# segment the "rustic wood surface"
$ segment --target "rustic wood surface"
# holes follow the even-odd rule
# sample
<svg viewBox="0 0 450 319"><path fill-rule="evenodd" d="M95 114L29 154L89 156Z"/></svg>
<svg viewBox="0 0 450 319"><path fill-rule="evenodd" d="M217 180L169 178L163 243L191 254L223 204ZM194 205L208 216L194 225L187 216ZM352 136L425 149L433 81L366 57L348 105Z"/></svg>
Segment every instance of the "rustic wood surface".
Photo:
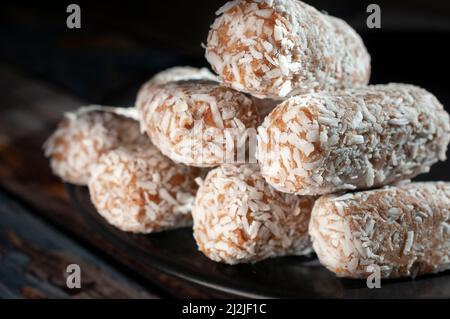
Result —
<svg viewBox="0 0 450 319"><path fill-rule="evenodd" d="M2 105L0 109L0 186L4 193L27 206L29 214L34 214L42 218L48 223L54 225L89 249L94 255L98 255L109 263L120 267L125 267L135 281L147 285L144 296L154 296L190 298L223 297L227 296L157 271L148 265L140 265L129 259L126 251L119 251L100 236L84 220L72 205L62 182L51 173L48 163L42 152L42 145L47 137L51 134L64 111L71 110L83 105L83 101L58 91L52 86L43 84L29 78L13 68L0 64L0 85L3 89ZM56 265L51 265L47 268L41 267L42 263L36 262L40 269L41 278L52 278ZM12 246L16 249L25 249L25 254L37 255L39 251L27 245L28 241L23 241L24 245ZM6 232L5 240L14 243L22 243L12 230ZM0 225L8 221L8 215L0 214ZM0 289L0 296L8 296L7 289ZM28 296L40 294L31 287ZM0 275L0 288L5 285ZM124 292L122 296L131 296L131 292ZM83 296L95 296L86 291ZM24 277L27 271L26 267L22 269ZM95 292L99 295L109 296L102 292Z"/></svg>

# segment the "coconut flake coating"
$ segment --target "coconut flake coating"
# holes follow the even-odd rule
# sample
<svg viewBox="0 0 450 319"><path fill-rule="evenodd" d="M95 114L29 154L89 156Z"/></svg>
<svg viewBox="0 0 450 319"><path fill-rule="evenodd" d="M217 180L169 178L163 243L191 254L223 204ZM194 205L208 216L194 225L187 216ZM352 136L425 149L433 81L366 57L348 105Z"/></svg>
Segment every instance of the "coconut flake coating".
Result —
<svg viewBox="0 0 450 319"><path fill-rule="evenodd" d="M207 80L211 81L220 82L220 79L206 68L198 68L187 66L177 66L162 71L156 74L148 81L142 85L138 93L135 105L139 108L140 107L147 102L153 91L153 89L159 85L161 85L172 82L191 80Z"/></svg>
<svg viewBox="0 0 450 319"><path fill-rule="evenodd" d="M317 200L313 209L309 229L314 249L322 264L340 277L365 278L374 273L375 268L379 270L382 278L397 278L438 272L450 269L450 183L438 182L428 182L426 183L411 183L400 186L342 195L326 195Z"/></svg>
<svg viewBox="0 0 450 319"><path fill-rule="evenodd" d="M92 176L88 185L92 201L99 213L111 224L124 231L139 233L148 233L187 226L191 224L192 220L190 212L194 199L197 186L194 180L200 173L198 169L174 163L160 153L158 149L149 142L146 146L124 146L108 152L102 156L92 170Z"/></svg>
<svg viewBox="0 0 450 319"><path fill-rule="evenodd" d="M237 137L243 137L250 133L247 129L252 129L255 135L259 117L257 110L251 99L244 94L211 81L180 81L171 82L151 88L146 102L138 104L138 109L141 121L141 127L145 129L152 141L161 151L165 155L177 162L192 166L205 167L212 167L223 163L228 159L233 160L239 146Z"/></svg>
<svg viewBox="0 0 450 319"><path fill-rule="evenodd" d="M307 232L310 215L314 198L306 196L296 196L278 192L269 186L260 175L258 165L253 164L243 165L223 165L210 171L198 190L192 214L194 223L194 236L200 251L212 260L229 264L256 262L271 257L286 255L300 255L312 252L309 237Z"/></svg>
<svg viewBox="0 0 450 319"><path fill-rule="evenodd" d="M370 76L370 57L359 35L344 21L321 13L314 8L302 2L294 0L239 0L228 2L216 12L218 16L212 25L208 36L205 56L215 72L229 85L237 90L249 93L259 98L272 98L276 99L323 90L329 91L367 84Z"/></svg>
<svg viewBox="0 0 450 319"><path fill-rule="evenodd" d="M333 93L316 93L293 97L279 105L265 120L258 130L258 147L257 156L261 166L262 174L270 185L284 192L307 195L325 194L343 190L362 189L382 186L398 180L411 178L421 173L428 172L432 164L446 159L446 151L450 138L450 127L449 116L437 99L430 93L415 86L403 84L388 84L371 86Z"/></svg>
<svg viewBox="0 0 450 319"><path fill-rule="evenodd" d="M57 129L44 144L45 155L50 158L51 167L55 175L59 176L63 180L70 183L81 185L87 185L89 180L91 167L98 159L101 155L110 150L119 146L127 144L135 144L144 143L148 138L144 135L140 133L139 122L121 115L114 113L127 112L127 108L114 108L106 107L91 106L87 107L83 107L74 112L66 113L63 120L59 124Z"/></svg>

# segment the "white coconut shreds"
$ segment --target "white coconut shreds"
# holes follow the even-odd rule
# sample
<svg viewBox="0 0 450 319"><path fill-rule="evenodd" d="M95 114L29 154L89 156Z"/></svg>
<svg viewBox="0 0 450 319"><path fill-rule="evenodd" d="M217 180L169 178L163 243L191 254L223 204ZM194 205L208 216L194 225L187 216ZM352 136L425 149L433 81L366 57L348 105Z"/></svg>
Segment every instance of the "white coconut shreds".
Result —
<svg viewBox="0 0 450 319"><path fill-rule="evenodd" d="M149 143L145 147L135 146L124 146L110 151L101 156L97 164L92 167L92 176L88 185L92 201L99 213L111 224L124 231L139 233L149 233L191 225L192 219L190 213L197 188L195 180L200 174L200 170L175 163L161 154L157 148Z"/></svg>
<svg viewBox="0 0 450 319"><path fill-rule="evenodd" d="M354 193L343 199L336 198L340 195L326 195L317 200L313 209L309 229L314 249L322 264L341 277L365 278L374 272L366 267L372 264L379 267L382 278L397 278L438 272L450 269L450 183L438 182L429 182L425 183L413 183Z"/></svg>
<svg viewBox="0 0 450 319"><path fill-rule="evenodd" d="M145 103L137 103L141 121L141 126L148 134L155 146L159 148L163 154L175 161L191 166L206 167L213 167L234 158L237 152L237 138L248 135L247 128L255 131L259 120L259 115L251 99L244 94L210 81L178 81L152 87ZM227 138L227 131L231 138Z"/></svg>
<svg viewBox="0 0 450 319"><path fill-rule="evenodd" d="M121 112L128 113L129 108L118 108L94 106L80 108L78 111L66 113L63 120L59 124L57 129L44 144L45 155L50 158L50 162L53 172L63 180L70 183L81 185L86 185L89 179L91 167L103 153L122 145L146 143L148 141L148 137L140 133L139 122L130 118L120 115Z"/></svg>
<svg viewBox="0 0 450 319"><path fill-rule="evenodd" d="M229 2L217 12L218 16L211 26L208 37L205 56L215 72L229 85L238 90L249 93L256 97L278 99L296 95L324 90L330 91L367 84L370 76L370 57L359 35L344 21L321 13L314 8L302 2L295 0L242 1Z"/></svg>
<svg viewBox="0 0 450 319"><path fill-rule="evenodd" d="M229 264L256 262L271 257L286 255L301 255L311 252L310 240L307 232L311 209L314 201L312 197L306 196L297 196L278 192L268 185L260 174L257 163L243 165L223 165L210 171L197 192L193 211L194 235L200 251L212 260Z"/></svg>
<svg viewBox="0 0 450 319"><path fill-rule="evenodd" d="M413 177L421 173L428 172L431 166L439 160L445 160L447 146L450 139L450 125L449 116L437 99L430 93L418 87L404 84L377 85L331 93L322 92L293 97L277 106L258 129L258 145L257 156L261 166L261 171L267 182L280 191L304 195L314 195L331 193L336 191L377 187Z"/></svg>

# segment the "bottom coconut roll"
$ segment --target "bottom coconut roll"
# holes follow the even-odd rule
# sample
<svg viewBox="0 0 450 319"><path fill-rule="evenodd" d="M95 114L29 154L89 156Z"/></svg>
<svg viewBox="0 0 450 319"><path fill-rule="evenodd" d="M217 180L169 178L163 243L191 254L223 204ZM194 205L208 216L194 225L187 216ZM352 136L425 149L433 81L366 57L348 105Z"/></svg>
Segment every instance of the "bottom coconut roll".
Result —
<svg viewBox="0 0 450 319"><path fill-rule="evenodd" d="M192 225L191 210L197 188L195 180L202 172L198 169L175 163L161 154L157 148L149 142L144 146L133 145L120 147L103 155L93 167L90 180L88 186L92 201L99 213L111 224L124 231L139 233L150 233Z"/></svg>
<svg viewBox="0 0 450 319"><path fill-rule="evenodd" d="M437 272L450 269L450 183L437 182L413 183L342 195L326 195L317 200L312 213L309 229L314 249L323 265L340 277L365 278L377 271L382 278L414 277L418 275Z"/></svg>
<svg viewBox="0 0 450 319"><path fill-rule="evenodd" d="M292 195L278 192L266 183L259 171L259 166L254 164L237 165L223 165L209 172L206 178L202 183L197 193L193 210L194 236L200 251L212 260L229 264L256 262L266 258L285 255L302 255L312 251L308 230L310 214L314 201L312 197Z"/></svg>

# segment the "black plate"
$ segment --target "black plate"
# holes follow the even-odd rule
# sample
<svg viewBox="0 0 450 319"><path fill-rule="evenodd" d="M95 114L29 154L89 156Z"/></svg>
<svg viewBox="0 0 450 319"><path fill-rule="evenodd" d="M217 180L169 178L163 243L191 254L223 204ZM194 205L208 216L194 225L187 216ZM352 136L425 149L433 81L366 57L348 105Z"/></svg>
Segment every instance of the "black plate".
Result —
<svg viewBox="0 0 450 319"><path fill-rule="evenodd" d="M422 277L416 279L392 280L381 281L381 289L368 289L365 280L340 279L320 265L315 256L303 257L286 257L269 259L255 264L246 264L230 266L210 261L198 251L190 229L188 228L148 235L139 235L122 232L111 226L97 213L91 202L86 188L68 185L68 190L74 203L90 224L97 230L113 245L128 252L134 258L138 261L152 266L162 271L189 281L241 297L262 297L345 298L450 298L450 272Z"/></svg>

